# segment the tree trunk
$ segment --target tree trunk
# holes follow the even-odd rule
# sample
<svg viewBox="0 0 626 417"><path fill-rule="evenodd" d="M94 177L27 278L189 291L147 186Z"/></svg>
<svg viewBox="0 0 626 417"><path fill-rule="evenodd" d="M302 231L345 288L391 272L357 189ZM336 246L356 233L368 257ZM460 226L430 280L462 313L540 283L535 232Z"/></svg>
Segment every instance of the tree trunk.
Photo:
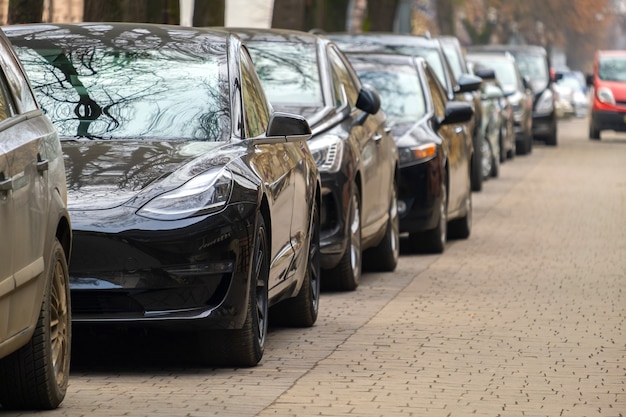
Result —
<svg viewBox="0 0 626 417"><path fill-rule="evenodd" d="M84 22L110 22L121 21L123 17L123 12L121 0L110 0L106 1L98 0L84 0L83 19Z"/></svg>
<svg viewBox="0 0 626 417"><path fill-rule="evenodd" d="M204 26L224 26L225 22L225 0L195 0L193 22L193 26L201 27Z"/></svg>
<svg viewBox="0 0 626 417"><path fill-rule="evenodd" d="M307 29L320 29L329 32L343 32L347 30L346 24L348 13L349 0L313 0L310 7L306 9L306 25Z"/></svg>
<svg viewBox="0 0 626 417"><path fill-rule="evenodd" d="M439 31L439 34L444 35L454 35L454 9L453 0L438 0L435 2L436 6L436 18Z"/></svg>
<svg viewBox="0 0 626 417"><path fill-rule="evenodd" d="M306 30L305 26L306 4L305 0L274 0L274 6L271 26L274 28L278 28L300 30Z"/></svg>
<svg viewBox="0 0 626 417"><path fill-rule="evenodd" d="M8 20L7 24L35 23L39 23L42 22L44 0L9 0Z"/></svg>
<svg viewBox="0 0 626 417"><path fill-rule="evenodd" d="M375 32L389 32L393 31L395 18L399 0L368 0L368 19L370 23L370 27L369 30Z"/></svg>

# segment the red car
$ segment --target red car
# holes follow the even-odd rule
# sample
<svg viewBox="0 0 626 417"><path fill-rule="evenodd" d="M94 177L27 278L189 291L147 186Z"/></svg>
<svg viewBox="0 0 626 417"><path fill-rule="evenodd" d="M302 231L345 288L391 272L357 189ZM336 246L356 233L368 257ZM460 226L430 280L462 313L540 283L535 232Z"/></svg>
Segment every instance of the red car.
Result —
<svg viewBox="0 0 626 417"><path fill-rule="evenodd" d="M593 75L589 77L588 84L593 86L593 95L589 131L589 138L598 141L602 130L609 130L626 132L626 50L604 50L596 52Z"/></svg>

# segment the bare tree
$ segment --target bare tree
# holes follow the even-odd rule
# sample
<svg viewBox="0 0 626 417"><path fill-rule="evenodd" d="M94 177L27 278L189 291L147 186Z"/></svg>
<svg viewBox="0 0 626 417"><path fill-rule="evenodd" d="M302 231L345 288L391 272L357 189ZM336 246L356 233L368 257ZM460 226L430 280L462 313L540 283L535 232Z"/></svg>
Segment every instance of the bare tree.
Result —
<svg viewBox="0 0 626 417"><path fill-rule="evenodd" d="M279 28L301 30L306 30L305 26L306 6L306 0L274 0L274 6L271 26L274 28Z"/></svg>
<svg viewBox="0 0 626 417"><path fill-rule="evenodd" d="M368 0L368 19L370 23L369 31L388 32L393 31L399 0Z"/></svg>

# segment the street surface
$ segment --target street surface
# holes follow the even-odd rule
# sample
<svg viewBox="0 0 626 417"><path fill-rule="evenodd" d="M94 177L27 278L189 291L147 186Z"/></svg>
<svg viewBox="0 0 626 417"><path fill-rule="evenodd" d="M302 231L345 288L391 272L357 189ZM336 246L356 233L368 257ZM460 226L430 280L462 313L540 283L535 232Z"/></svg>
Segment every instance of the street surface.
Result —
<svg viewBox="0 0 626 417"><path fill-rule="evenodd" d="M67 397L59 410L47 412L0 412L0 416L92 417L107 416L190 416L426 416L430 417L505 416L555 417L560 416L626 417L626 135L604 132L601 142L587 140L587 119L561 121L558 147L552 149L536 142L532 154L515 158L501 166L500 178L486 182L482 192L474 194L474 227L469 240L449 242L444 255L402 254L396 273L367 273L356 292L322 294L319 321L310 329L271 328L264 358L258 367L246 369L210 368L194 363L194 339L173 334L147 337L124 335L93 340L77 331L73 351L72 373Z"/></svg>

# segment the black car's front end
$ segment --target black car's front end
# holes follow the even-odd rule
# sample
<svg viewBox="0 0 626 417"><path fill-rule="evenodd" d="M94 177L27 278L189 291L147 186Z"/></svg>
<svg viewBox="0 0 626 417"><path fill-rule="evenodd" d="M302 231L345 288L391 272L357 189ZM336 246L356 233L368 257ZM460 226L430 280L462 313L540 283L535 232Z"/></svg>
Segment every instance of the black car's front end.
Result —
<svg viewBox="0 0 626 417"><path fill-rule="evenodd" d="M440 218L439 206L443 197L442 190L442 176L445 171L443 166L444 162L441 140L434 133L429 133L426 124L416 126L410 131L402 135L398 134L397 144L399 153L400 173L398 184L398 209L401 233L416 233L436 228Z"/></svg>

